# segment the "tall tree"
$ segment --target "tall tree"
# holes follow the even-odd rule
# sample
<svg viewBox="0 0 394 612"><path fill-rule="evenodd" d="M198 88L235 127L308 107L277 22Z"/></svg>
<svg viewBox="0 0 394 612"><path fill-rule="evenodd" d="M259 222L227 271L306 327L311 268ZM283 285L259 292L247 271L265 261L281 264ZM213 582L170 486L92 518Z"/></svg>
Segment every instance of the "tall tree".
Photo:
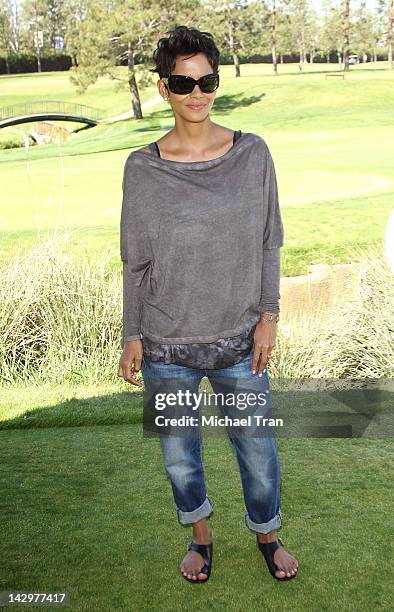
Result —
<svg viewBox="0 0 394 612"><path fill-rule="evenodd" d="M72 66L77 67L78 65L78 53L83 44L82 31L82 24L88 15L88 0L65 0L63 7L65 19L64 20L64 43L66 52L71 56Z"/></svg>
<svg viewBox="0 0 394 612"><path fill-rule="evenodd" d="M388 54L389 68L393 70L393 31L394 13L393 0L388 0L387 19L387 32L388 32L387 36Z"/></svg>
<svg viewBox="0 0 394 612"><path fill-rule="evenodd" d="M249 37L254 27L256 18L256 9L257 3L244 0L211 0L205 4L206 12L202 17L199 26L202 29L207 29L212 32L218 45L223 53L227 52L231 56L235 71L235 77L241 77L240 64L240 52L247 53Z"/></svg>
<svg viewBox="0 0 394 612"><path fill-rule="evenodd" d="M291 27L298 50L299 54L299 62L302 64L307 62L307 56L306 54L309 43L306 39L307 37L306 30L308 26L309 16L309 11L308 0L293 0L290 6L291 23Z"/></svg>
<svg viewBox="0 0 394 612"><path fill-rule="evenodd" d="M285 53L294 54L294 38L291 26L291 0L256 0L255 21L257 30L259 34L258 47L253 49L254 53L263 54L271 54L273 70L275 76L278 72L277 66L279 61L283 63L283 57Z"/></svg>
<svg viewBox="0 0 394 612"><path fill-rule="evenodd" d="M267 8L269 16L269 41L272 60L273 71L276 76L278 73L278 51L281 45L281 24L288 19L286 12L290 0L266 0L265 4Z"/></svg>
<svg viewBox="0 0 394 612"><path fill-rule="evenodd" d="M372 47L371 51L373 56L373 61L377 62L379 49L383 49L386 44L386 4L387 0L378 0L377 4L376 9L373 14L374 19L372 24L373 40Z"/></svg>
<svg viewBox="0 0 394 612"><path fill-rule="evenodd" d="M298 51L300 64L307 63L307 52L309 51L310 57L310 61L313 62L317 37L317 27L315 15L310 5L310 0L292 0L289 6L290 23L285 26L291 31L293 42L292 48L296 47Z"/></svg>
<svg viewBox="0 0 394 612"><path fill-rule="evenodd" d="M25 0L21 7L22 11L23 31L21 38L24 49L33 50L36 56L37 66L37 71L41 73L41 50L45 45L46 38L45 35L45 28L47 24L47 12L48 6L46 0Z"/></svg>
<svg viewBox="0 0 394 612"><path fill-rule="evenodd" d="M378 12L385 12L385 22L386 24L384 30L384 41L387 48L388 59L389 65L389 69L393 70L393 34L394 12L394 0L379 0L378 5Z"/></svg>
<svg viewBox="0 0 394 612"><path fill-rule="evenodd" d="M335 50L337 51L340 45L341 36L340 19L340 14L339 10L336 6L332 6L331 0L326 0L323 4L323 10L321 27L319 40L320 42L320 48L326 56L327 64L330 62L330 52Z"/></svg>
<svg viewBox="0 0 394 612"><path fill-rule="evenodd" d="M65 27L66 13L63 0L46 0L47 4L47 10L45 22L45 30L47 34L48 43L51 48L55 50L55 36L63 36Z"/></svg>
<svg viewBox="0 0 394 612"><path fill-rule="evenodd" d="M0 50L4 55L7 74L10 73L9 57L11 53L16 51L14 37L14 22L13 3L9 0L1 0L0 5Z"/></svg>
<svg viewBox="0 0 394 612"><path fill-rule="evenodd" d="M342 58L343 70L348 71L349 69L349 55L350 33L350 0L342 0L341 15L342 44Z"/></svg>
<svg viewBox="0 0 394 612"><path fill-rule="evenodd" d="M147 65L152 62L152 53L159 37L176 25L192 21L192 13L198 16L199 4L198 0L192 6L185 0L95 0L89 0L88 8L86 17L80 26L78 60L78 65L71 68L71 80L82 93L101 76L105 76L117 82L116 90L127 86L130 93L133 114L135 119L143 119L139 91L139 86L145 86L152 83L152 75ZM127 61L127 79L119 73L118 65ZM136 67L138 61L138 80Z"/></svg>
<svg viewBox="0 0 394 612"><path fill-rule="evenodd" d="M353 28L352 49L358 55L362 57L363 62L368 61L368 55L369 53L373 59L373 52L375 45L375 35L374 24L376 20L375 14L367 8L365 0L363 0L354 12Z"/></svg>

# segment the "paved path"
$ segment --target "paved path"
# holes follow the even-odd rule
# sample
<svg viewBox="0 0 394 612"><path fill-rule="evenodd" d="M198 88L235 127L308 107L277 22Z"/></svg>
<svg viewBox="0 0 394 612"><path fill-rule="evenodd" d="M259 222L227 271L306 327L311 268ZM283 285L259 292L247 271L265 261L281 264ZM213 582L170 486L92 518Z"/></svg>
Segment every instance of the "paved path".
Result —
<svg viewBox="0 0 394 612"><path fill-rule="evenodd" d="M134 116L132 109L126 112L115 116L110 117L100 123L111 123L128 119ZM141 105L142 107L142 112L158 104L164 100L159 94L152 99Z"/></svg>

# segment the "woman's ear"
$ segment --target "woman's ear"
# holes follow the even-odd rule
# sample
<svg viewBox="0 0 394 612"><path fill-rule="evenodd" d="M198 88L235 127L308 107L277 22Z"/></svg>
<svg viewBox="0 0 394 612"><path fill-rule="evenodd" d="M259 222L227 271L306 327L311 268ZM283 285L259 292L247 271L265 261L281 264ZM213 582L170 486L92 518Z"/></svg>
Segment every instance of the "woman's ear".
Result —
<svg viewBox="0 0 394 612"><path fill-rule="evenodd" d="M160 95L162 96L164 100L168 100L169 98L169 92L167 86L162 79L159 79L157 83Z"/></svg>

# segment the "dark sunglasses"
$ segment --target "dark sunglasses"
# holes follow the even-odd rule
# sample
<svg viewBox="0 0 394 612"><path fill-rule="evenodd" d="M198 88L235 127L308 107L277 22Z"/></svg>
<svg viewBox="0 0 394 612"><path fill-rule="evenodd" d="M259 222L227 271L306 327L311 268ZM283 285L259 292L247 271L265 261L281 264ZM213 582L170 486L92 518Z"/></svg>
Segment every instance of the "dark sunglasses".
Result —
<svg viewBox="0 0 394 612"><path fill-rule="evenodd" d="M219 85L219 73L212 73L203 76L196 80L191 77L183 75L172 75L163 78L163 80L170 91L174 93L183 95L191 93L194 89L195 85L198 84L202 92L207 93L211 93L217 89Z"/></svg>

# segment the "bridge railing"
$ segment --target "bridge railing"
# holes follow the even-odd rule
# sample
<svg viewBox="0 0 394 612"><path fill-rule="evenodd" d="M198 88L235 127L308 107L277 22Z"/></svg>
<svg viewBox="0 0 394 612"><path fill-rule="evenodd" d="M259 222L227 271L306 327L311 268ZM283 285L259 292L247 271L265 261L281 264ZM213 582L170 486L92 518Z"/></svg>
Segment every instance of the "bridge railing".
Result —
<svg viewBox="0 0 394 612"><path fill-rule="evenodd" d="M0 107L0 118L5 119L27 115L49 113L55 113L87 117L98 121L107 118L107 111L94 107L86 105L53 100L43 100L16 104Z"/></svg>

